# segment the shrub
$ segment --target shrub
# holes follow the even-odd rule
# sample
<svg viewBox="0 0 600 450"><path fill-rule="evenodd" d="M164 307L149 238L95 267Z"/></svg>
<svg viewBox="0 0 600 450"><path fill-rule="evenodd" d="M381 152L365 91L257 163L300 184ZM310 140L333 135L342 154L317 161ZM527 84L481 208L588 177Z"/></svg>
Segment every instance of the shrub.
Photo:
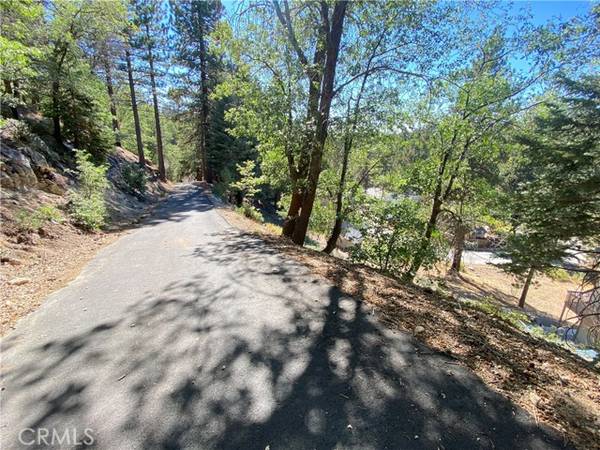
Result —
<svg viewBox="0 0 600 450"><path fill-rule="evenodd" d="M236 211L246 217L259 222L263 222L264 220L262 215L260 211L253 206L246 202L244 202L242 206L236 208Z"/></svg>
<svg viewBox="0 0 600 450"><path fill-rule="evenodd" d="M145 170L136 163L129 163L122 168L121 173L126 184L131 193L139 192L140 194L144 194L146 191L147 176Z"/></svg>
<svg viewBox="0 0 600 450"><path fill-rule="evenodd" d="M52 205L43 205L31 212L24 209L18 211L15 218L18 228L23 231L32 231L41 228L46 222L51 221L61 223L63 219L62 214L57 208Z"/></svg>
<svg viewBox="0 0 600 450"><path fill-rule="evenodd" d="M408 267L415 255L422 250L422 238L425 222L420 215L419 206L415 201L404 199L395 202L373 201L357 214L358 228L362 236L361 242L352 249L351 256L354 261L368 264L390 273L397 273ZM430 266L438 260L443 253L441 236L437 233L432 240L432 244L425 250L424 261L424 267Z"/></svg>
<svg viewBox="0 0 600 450"><path fill-rule="evenodd" d="M43 225L43 221L33 212L28 211L23 208L16 213L15 220L20 231L31 231L39 229Z"/></svg>
<svg viewBox="0 0 600 450"><path fill-rule="evenodd" d="M263 178L255 176L256 164L253 160L248 160L241 164L237 164L237 169L240 179L231 185L231 187L241 192L245 202L251 204L253 201L256 194L260 191L259 186L264 183Z"/></svg>
<svg viewBox="0 0 600 450"><path fill-rule="evenodd" d="M467 300L465 303L474 308L486 313L494 316L508 323L517 328L522 328L522 325L530 322L529 316L523 312L501 307L491 298L485 297L481 301L471 300Z"/></svg>
<svg viewBox="0 0 600 450"><path fill-rule="evenodd" d="M77 150L76 157L79 186L77 191L72 196L72 205L71 212L75 223L89 230L96 230L100 228L105 224L106 212L106 205L104 196L108 186L108 182L106 176L107 169L106 165L95 165L90 154L81 150Z"/></svg>

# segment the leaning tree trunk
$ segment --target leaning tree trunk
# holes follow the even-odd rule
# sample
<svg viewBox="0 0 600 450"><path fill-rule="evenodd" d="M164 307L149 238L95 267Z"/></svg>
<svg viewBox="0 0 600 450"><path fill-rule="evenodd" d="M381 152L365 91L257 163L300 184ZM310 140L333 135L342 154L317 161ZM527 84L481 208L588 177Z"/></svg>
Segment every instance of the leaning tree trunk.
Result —
<svg viewBox="0 0 600 450"><path fill-rule="evenodd" d="M465 239L467 231L467 227L463 223L459 221L456 226L454 240L454 246L452 264L450 270L459 273L461 269L462 259L464 248Z"/></svg>
<svg viewBox="0 0 600 450"><path fill-rule="evenodd" d="M110 111L112 119L112 126L115 137L115 146L121 146L120 135L120 127L117 115L116 105L112 80L111 65L106 56L103 62L104 64L106 80L107 91L109 98L110 107Z"/></svg>
<svg viewBox="0 0 600 450"><path fill-rule="evenodd" d="M126 48L125 52L128 75L132 109L135 130L139 164L143 167L145 164L145 159L144 152L140 122L135 91L135 86L133 76L133 72L130 52Z"/></svg>
<svg viewBox="0 0 600 450"><path fill-rule="evenodd" d="M336 212L334 225L332 229L331 234L323 251L328 254L331 254L335 248L338 240L341 234L343 222L343 216L342 212L343 208L343 194L345 185L348 163L351 146L351 138L347 137L345 141L343 158L340 179L336 196Z"/></svg>
<svg viewBox="0 0 600 450"><path fill-rule="evenodd" d="M520 308L524 308L528 292L532 281L534 276L535 269L532 267L529 271L522 291L520 296L518 305Z"/></svg>
<svg viewBox="0 0 600 450"><path fill-rule="evenodd" d="M309 89L307 106L306 125L304 138L304 142L298 163L297 176L290 173L290 176L294 178L294 187L289 208L282 229L282 235L291 239L293 235L304 197L304 189L300 186L307 175L311 149L311 145L314 139L315 132L314 128L318 118L319 112L319 96L321 85L321 67L324 63L325 55L325 50L321 45L317 45L314 52L312 68L309 72Z"/></svg>
<svg viewBox="0 0 600 450"><path fill-rule="evenodd" d="M298 245L303 245L308 228L309 221L315 201L325 141L327 136L329 121L329 116L333 94L335 76L346 9L348 1L338 1L335 5L331 20L331 26L327 38L326 58L324 68L316 130L307 179L307 187L302 204L300 213L295 224L292 240Z"/></svg>
<svg viewBox="0 0 600 450"><path fill-rule="evenodd" d="M326 58L326 51L328 36L330 32L328 14L326 18L323 13L328 11L327 3L321 2L321 12L323 20L319 30L319 35L314 50L313 61L309 63L297 42L292 25L287 1L284 5L284 12L280 7L278 1L274 0L273 4L279 20L286 31L289 45L296 52L308 79L308 97L303 141L299 157L296 164L289 158L289 169L292 182L292 196L287 215L282 228L282 235L292 239L305 195L305 183L309 168L311 153L314 147L315 132L319 114L319 96L323 79L323 68Z"/></svg>
<svg viewBox="0 0 600 450"><path fill-rule="evenodd" d="M159 170L159 176L162 181L166 181L166 174L164 160L163 149L162 134L160 122L160 117L156 86L153 55L152 52L152 48L148 45L148 57L150 72L151 87L153 100L156 129L157 150L157 154ZM148 29L146 33L149 33Z"/></svg>
<svg viewBox="0 0 600 450"><path fill-rule="evenodd" d="M423 263L425 254L430 244L431 238L436 226L438 217L441 212L442 202L440 198L434 195L434 200L429 220L428 221L422 241L421 245L417 253L414 257L411 265L408 271L403 276L404 281L411 283Z"/></svg>
<svg viewBox="0 0 600 450"><path fill-rule="evenodd" d="M352 117L350 114L350 105L349 103L347 116L349 123L346 129L344 140L344 149L341 173L336 196L336 212L334 225L326 245L323 251L329 255L335 249L338 240L341 234L344 217L343 214L343 194L345 186L350 153L352 149L353 141L357 126L361 100L369 74L370 68L380 42L384 35L382 34L378 44L374 47L373 52L369 58L354 107Z"/></svg>
<svg viewBox="0 0 600 450"><path fill-rule="evenodd" d="M296 188L292 190L291 199L286 218L282 227L282 235L289 238L292 238L295 226L296 221L301 207L303 195L300 189Z"/></svg>

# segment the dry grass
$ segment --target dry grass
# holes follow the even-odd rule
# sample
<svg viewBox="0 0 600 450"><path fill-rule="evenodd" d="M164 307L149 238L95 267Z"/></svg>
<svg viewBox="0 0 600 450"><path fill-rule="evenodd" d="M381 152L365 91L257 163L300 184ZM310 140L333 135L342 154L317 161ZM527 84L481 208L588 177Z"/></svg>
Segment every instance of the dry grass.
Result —
<svg viewBox="0 0 600 450"><path fill-rule="evenodd" d="M457 362L470 368L489 386L523 407L537 420L555 428L577 447L583 449L600 449L600 369L589 364L557 346L538 340L483 312L462 306L455 300L403 284L368 267L358 266L322 253L295 246L288 241L273 235L267 228L226 209L219 210L230 224L244 231L257 235L286 255L306 265L316 274L324 277L336 285L345 293L361 299L378 310L387 326L411 333L418 324L426 329L417 337L433 349L452 356Z"/></svg>
<svg viewBox="0 0 600 450"><path fill-rule="evenodd" d="M507 306L517 306L523 283L518 282L511 276L496 267L489 265L470 265L458 276L444 272L438 273L438 277L444 280L447 288L453 293L458 296L475 297L490 296ZM559 320L568 291L577 289L578 285L571 280L559 281L542 275L535 278L527 297L526 310L536 314L547 316Z"/></svg>

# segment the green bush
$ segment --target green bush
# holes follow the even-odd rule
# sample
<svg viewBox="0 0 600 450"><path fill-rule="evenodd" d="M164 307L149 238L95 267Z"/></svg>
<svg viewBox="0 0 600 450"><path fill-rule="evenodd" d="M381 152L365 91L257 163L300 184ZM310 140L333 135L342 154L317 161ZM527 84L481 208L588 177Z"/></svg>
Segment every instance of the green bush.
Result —
<svg viewBox="0 0 600 450"><path fill-rule="evenodd" d="M260 211L253 206L246 202L244 202L242 206L236 208L236 211L246 217L259 222L263 222L264 219Z"/></svg>
<svg viewBox="0 0 600 450"><path fill-rule="evenodd" d="M90 230L96 230L100 228L105 224L106 216L106 204L104 196L109 183L106 177L107 168L106 165L95 165L90 154L81 150L77 150L76 156L79 186L76 192L72 196L72 202L71 213L75 223L76 224Z"/></svg>
<svg viewBox="0 0 600 450"><path fill-rule="evenodd" d="M252 203L256 194L260 191L259 186L264 183L264 178L255 176L256 168L256 163L252 160L248 160L243 163L236 165L239 176L239 180L231 184L231 187L241 193L245 202Z"/></svg>
<svg viewBox="0 0 600 450"><path fill-rule="evenodd" d="M24 209L18 211L15 218L18 228L23 231L33 231L42 227L46 222L51 221L61 223L63 219L62 214L57 208L51 205L43 205L31 212Z"/></svg>
<svg viewBox="0 0 600 450"><path fill-rule="evenodd" d="M43 226L43 221L33 212L28 211L24 209L20 209L16 214L15 219L18 228L22 231L31 231L36 230Z"/></svg>
<svg viewBox="0 0 600 450"><path fill-rule="evenodd" d="M503 308L491 299L486 297L480 301L470 300L464 302L471 307L496 317L508 323L517 328L521 328L523 323L528 324L530 320L526 313L518 311Z"/></svg>
<svg viewBox="0 0 600 450"><path fill-rule="evenodd" d="M122 168L121 173L125 182L132 193L138 192L143 195L146 191L147 176L145 170L136 163L129 163Z"/></svg>
<svg viewBox="0 0 600 450"><path fill-rule="evenodd" d="M372 201L364 207L356 217L357 226L362 236L361 242L352 249L351 256L354 261L371 265L389 273L397 274L406 269L418 252L422 251L422 239L425 222L421 216L418 204L411 200L406 199L393 202L379 201ZM443 241L437 232L433 237L431 245L425 250L423 265L427 267L435 263L443 254Z"/></svg>

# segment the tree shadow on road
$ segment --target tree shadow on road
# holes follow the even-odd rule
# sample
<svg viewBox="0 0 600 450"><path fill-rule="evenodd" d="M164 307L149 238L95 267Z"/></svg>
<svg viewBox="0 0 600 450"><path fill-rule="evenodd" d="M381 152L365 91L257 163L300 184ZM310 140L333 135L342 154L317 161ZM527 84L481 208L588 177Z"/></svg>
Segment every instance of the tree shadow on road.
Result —
<svg viewBox="0 0 600 450"><path fill-rule="evenodd" d="M563 443L552 433L537 427L532 419L449 358L432 352L408 335L396 333L381 325L366 305L309 274L306 268L286 260L258 239L229 231L205 246L191 250L201 269L196 277L169 284L157 295L151 293L128 309L120 320L102 323L63 339L52 339L7 365L5 408L13 408L13 427L93 427L99 448L123 448L126 442L128 448L299 449L504 448L563 448Z"/></svg>

